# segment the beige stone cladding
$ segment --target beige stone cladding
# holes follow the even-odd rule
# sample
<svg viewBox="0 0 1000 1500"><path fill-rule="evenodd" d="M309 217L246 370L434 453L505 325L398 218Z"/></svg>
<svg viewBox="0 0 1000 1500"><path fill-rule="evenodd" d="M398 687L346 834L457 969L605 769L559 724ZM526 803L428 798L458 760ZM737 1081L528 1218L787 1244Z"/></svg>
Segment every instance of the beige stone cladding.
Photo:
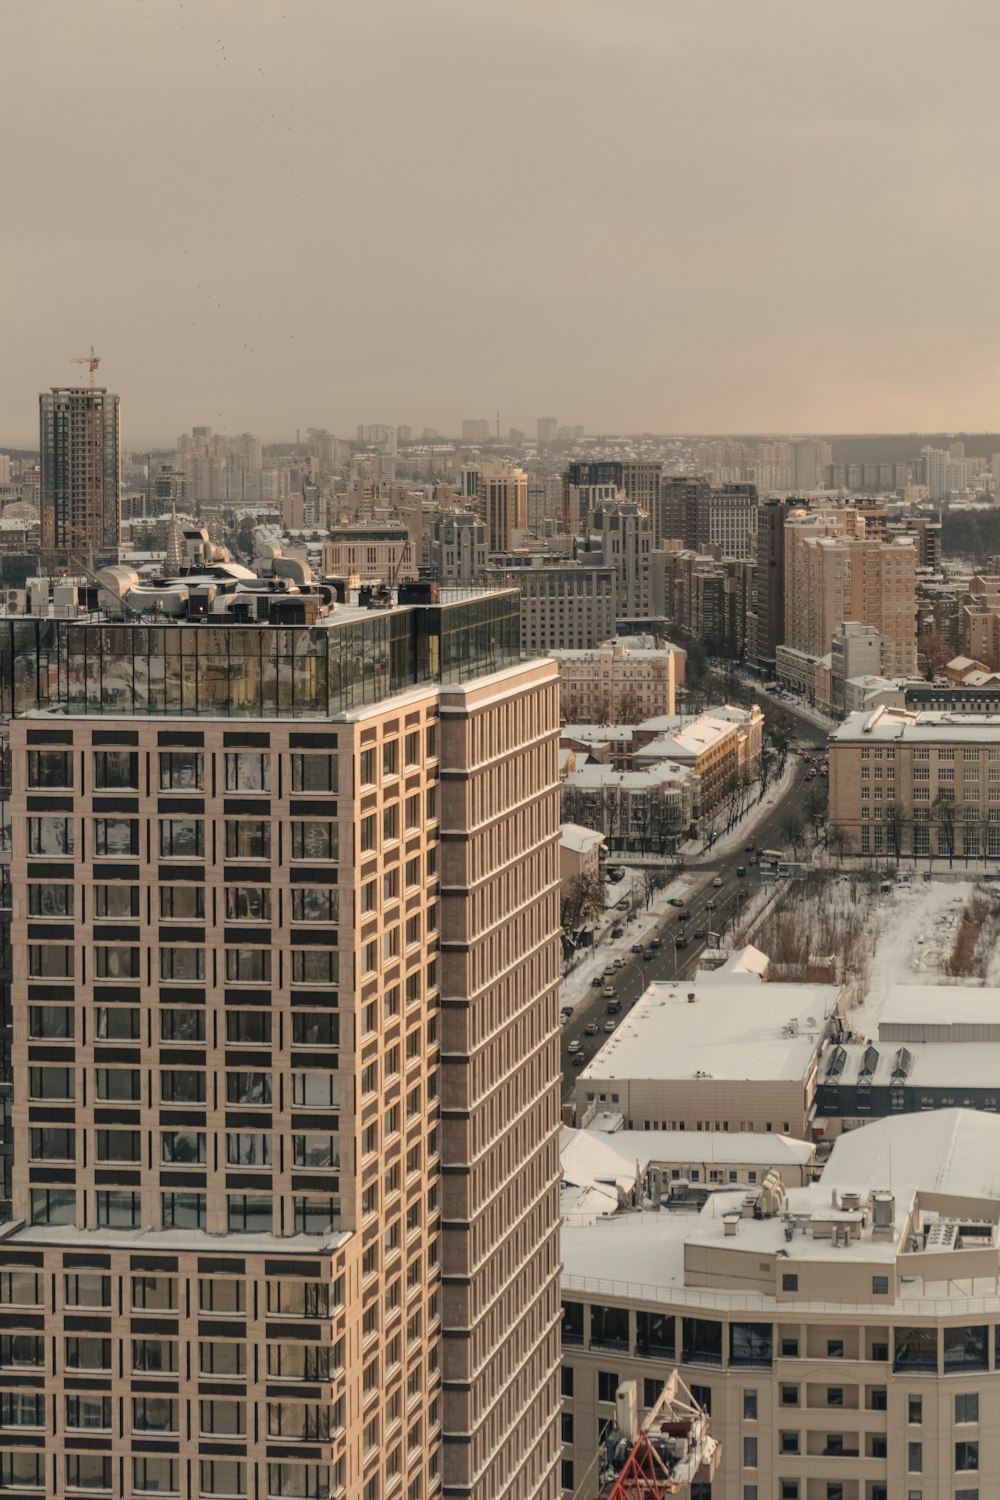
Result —
<svg viewBox="0 0 1000 1500"><path fill-rule="evenodd" d="M552 662L531 663L468 686L442 688L442 1124L445 1159L443 1202L445 1495L490 1500L552 1497L558 1492L558 1076L558 860L559 806L557 752L559 721L558 679Z"/></svg>

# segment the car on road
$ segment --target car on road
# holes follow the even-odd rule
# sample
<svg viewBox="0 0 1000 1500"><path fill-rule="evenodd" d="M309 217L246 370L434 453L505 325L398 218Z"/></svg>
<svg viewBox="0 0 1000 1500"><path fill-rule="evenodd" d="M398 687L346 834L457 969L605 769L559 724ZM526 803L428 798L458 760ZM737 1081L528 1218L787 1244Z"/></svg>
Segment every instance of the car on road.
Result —
<svg viewBox="0 0 1000 1500"><path fill-rule="evenodd" d="M682 934L675 938L675 947L679 949L687 948L688 944L688 938Z"/></svg>
<svg viewBox="0 0 1000 1500"><path fill-rule="evenodd" d="M736 874L737 878L744 878L746 875L746 867L741 865L736 867Z"/></svg>
<svg viewBox="0 0 1000 1500"><path fill-rule="evenodd" d="M677 920L682 923L689 921L691 918L691 911L686 909L680 913Z"/></svg>
<svg viewBox="0 0 1000 1500"><path fill-rule="evenodd" d="M621 957L616 957L613 964L613 969L617 971L624 967L626 961Z"/></svg>
<svg viewBox="0 0 1000 1500"><path fill-rule="evenodd" d="M743 852L750 854L755 854L755 847L752 843L746 845Z"/></svg>
<svg viewBox="0 0 1000 1500"><path fill-rule="evenodd" d="M714 888L722 888L724 882L721 876L716 876L713 880L712 884Z"/></svg>
<svg viewBox="0 0 1000 1500"><path fill-rule="evenodd" d="M591 987L600 988L604 982L601 975L595 975L591 981Z"/></svg>
<svg viewBox="0 0 1000 1500"><path fill-rule="evenodd" d="M573 1013L573 1006L562 1006L560 1013L563 1020L567 1019L571 1017Z"/></svg>
<svg viewBox="0 0 1000 1500"><path fill-rule="evenodd" d="M713 899L709 899L706 904L706 910L711 911L715 910L717 906L717 902Z"/></svg>
<svg viewBox="0 0 1000 1500"><path fill-rule="evenodd" d="M630 951L634 954L642 954L644 950L644 945L641 943L636 943L631 946Z"/></svg>
<svg viewBox="0 0 1000 1500"><path fill-rule="evenodd" d="M582 1044L578 1039L570 1041L568 1045L568 1051L571 1056L582 1051Z"/></svg>
<svg viewBox="0 0 1000 1500"><path fill-rule="evenodd" d="M652 962L656 956L652 948L647 948L642 955L644 962Z"/></svg>
<svg viewBox="0 0 1000 1500"><path fill-rule="evenodd" d="M654 950L659 949L662 945L662 939L658 936L654 936L649 943L649 947Z"/></svg>
<svg viewBox="0 0 1000 1500"><path fill-rule="evenodd" d="M683 899L676 897L668 899L668 905L675 908L679 908L683 906Z"/></svg>
<svg viewBox="0 0 1000 1500"><path fill-rule="evenodd" d="M602 991L602 998L606 1000L612 1000L616 998L616 992L613 984L604 984Z"/></svg>
<svg viewBox="0 0 1000 1500"><path fill-rule="evenodd" d="M620 925L617 925L612 928L611 935L613 939L618 939L624 936L624 927Z"/></svg>
<svg viewBox="0 0 1000 1500"><path fill-rule="evenodd" d="M607 1005L606 1012L609 1015L614 1015L619 1014L622 1010L622 1001L616 998Z"/></svg>
<svg viewBox="0 0 1000 1500"><path fill-rule="evenodd" d="M698 928L693 931L693 936L695 940L705 939L707 936L706 928Z"/></svg>
<svg viewBox="0 0 1000 1500"><path fill-rule="evenodd" d="M612 978L616 972L616 967L615 963L609 963L602 971L604 980Z"/></svg>
<svg viewBox="0 0 1000 1500"><path fill-rule="evenodd" d="M588 1036L594 1036L598 1034L598 1027L597 1023L592 1021L587 1024L583 1033Z"/></svg>
<svg viewBox="0 0 1000 1500"><path fill-rule="evenodd" d="M606 1033L614 1032L616 1024L614 1020L608 1020L605 1024L604 1029Z"/></svg>
<svg viewBox="0 0 1000 1500"><path fill-rule="evenodd" d="M588 1061L586 1052L581 1051L573 1054L570 1060L573 1066L583 1066Z"/></svg>

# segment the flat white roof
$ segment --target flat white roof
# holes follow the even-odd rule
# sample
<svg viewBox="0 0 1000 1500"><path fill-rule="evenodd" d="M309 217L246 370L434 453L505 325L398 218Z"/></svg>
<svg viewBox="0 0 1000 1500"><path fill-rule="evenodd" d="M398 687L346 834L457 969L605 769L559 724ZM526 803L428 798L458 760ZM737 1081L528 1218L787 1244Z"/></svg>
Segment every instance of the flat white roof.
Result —
<svg viewBox="0 0 1000 1500"><path fill-rule="evenodd" d="M1000 988L990 986L896 983L889 986L879 1014L879 1026L889 1023L896 1027L932 1025L947 1026L959 1024L1000 1024ZM863 1024L863 1016L859 1014L855 1024Z"/></svg>
<svg viewBox="0 0 1000 1500"><path fill-rule="evenodd" d="M744 975L699 972L694 980L653 982L579 1076L585 1080L688 1080L700 1077L710 1080L798 1080L805 1074L828 1019L836 1007L840 992L839 986L794 983L748 984Z"/></svg>
<svg viewBox="0 0 1000 1500"><path fill-rule="evenodd" d="M891 706L883 706L872 711L862 710L849 714L840 726L830 732L830 743L906 742L916 744L928 744L941 741L997 744L1000 739L1000 714L951 713L940 710L908 710Z"/></svg>
<svg viewBox="0 0 1000 1500"><path fill-rule="evenodd" d="M336 1251L351 1238L351 1231L334 1230L315 1236L300 1234L284 1237L263 1233L252 1233L222 1236L195 1229L144 1229L98 1228L81 1231L71 1225L28 1225L14 1222L3 1226L0 1240L15 1238L18 1244L61 1245L74 1249L103 1248L124 1248L137 1253L153 1249L177 1253L192 1250L204 1253L323 1255Z"/></svg>
<svg viewBox="0 0 1000 1500"><path fill-rule="evenodd" d="M899 1198L917 1190L956 1196L1000 1200L1000 1118L980 1111L956 1108L883 1119L839 1136L822 1176L822 1188L861 1191L891 1189Z"/></svg>
<svg viewBox="0 0 1000 1500"><path fill-rule="evenodd" d="M812 1161L813 1144L780 1134L626 1130L610 1133L598 1130L563 1127L560 1139L562 1180L580 1185L587 1182L612 1183L626 1187L634 1183L637 1169L644 1173L650 1163L713 1163L719 1165L742 1163L765 1166L804 1165Z"/></svg>

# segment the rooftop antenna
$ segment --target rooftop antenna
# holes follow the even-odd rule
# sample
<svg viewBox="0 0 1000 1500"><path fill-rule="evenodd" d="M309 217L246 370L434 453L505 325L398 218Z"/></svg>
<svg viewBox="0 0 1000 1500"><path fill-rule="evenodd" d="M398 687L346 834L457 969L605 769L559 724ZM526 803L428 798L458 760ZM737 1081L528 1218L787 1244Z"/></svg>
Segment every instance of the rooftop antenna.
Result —
<svg viewBox="0 0 1000 1500"><path fill-rule="evenodd" d="M89 371L89 389L94 389L94 379L95 373L101 361L101 357L97 356L92 345L85 355L71 358L71 362L81 364L87 364Z"/></svg>

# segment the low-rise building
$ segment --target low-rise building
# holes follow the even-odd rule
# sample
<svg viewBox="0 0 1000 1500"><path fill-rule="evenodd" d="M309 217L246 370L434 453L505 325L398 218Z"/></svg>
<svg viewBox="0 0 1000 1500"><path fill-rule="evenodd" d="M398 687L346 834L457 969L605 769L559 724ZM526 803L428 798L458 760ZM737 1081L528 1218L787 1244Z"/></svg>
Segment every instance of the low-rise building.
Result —
<svg viewBox="0 0 1000 1500"><path fill-rule="evenodd" d="M873 1119L956 1106L996 1113L1000 1108L1000 1042L937 1042L831 1044L821 1059L815 1101L814 1135L829 1138ZM995 1007L997 992L990 992ZM942 986L944 1000L949 991Z"/></svg>
<svg viewBox="0 0 1000 1500"><path fill-rule="evenodd" d="M677 715L664 715L644 721L636 726L632 763L638 767L664 758L688 767L697 779L696 817L709 814L736 788L755 777L758 771L763 740L763 713L757 704L747 708L731 705L718 706L694 718Z"/></svg>
<svg viewBox="0 0 1000 1500"><path fill-rule="evenodd" d="M701 1131L778 1133L808 1140L819 1053L831 1028L837 1030L838 985L761 982L768 961L751 949L715 972L699 971L693 979L653 982L577 1078L574 1095L578 1119L591 1107L620 1111L628 1129L643 1131Z"/></svg>
<svg viewBox="0 0 1000 1500"><path fill-rule="evenodd" d="M560 879L561 895L565 898L573 881L597 876L600 871L600 855L605 841L602 833L575 823L564 823L560 830Z"/></svg>
<svg viewBox="0 0 1000 1500"><path fill-rule="evenodd" d="M581 1214L563 1226L563 1488L569 1494L593 1463L597 1439L615 1421L615 1393L621 1381L636 1380L640 1402L649 1405L675 1367L709 1416L723 1456L710 1490L712 1500L829 1500L913 1500L916 1496L969 1500L1000 1494L1000 1231L1000 1119L956 1109L880 1121L838 1138L819 1183L788 1188L775 1171L758 1187L714 1192L698 1214L645 1211Z"/></svg>
<svg viewBox="0 0 1000 1500"><path fill-rule="evenodd" d="M605 642L594 650L553 650L549 652L559 666L562 715L572 722L634 723L657 714L673 714L676 707L676 688L684 682L685 651L671 644L660 647L642 642L615 638Z"/></svg>
<svg viewBox="0 0 1000 1500"><path fill-rule="evenodd" d="M408 576L416 571L410 535L405 526L388 523L382 524L372 522L339 527L323 545L323 571L326 576L355 575L364 580L388 582Z"/></svg>
<svg viewBox="0 0 1000 1500"><path fill-rule="evenodd" d="M691 831L695 802L695 779L687 768L659 760L644 770L620 770L600 762L587 762L566 773L563 781L562 818L601 831L610 851L669 852Z"/></svg>

